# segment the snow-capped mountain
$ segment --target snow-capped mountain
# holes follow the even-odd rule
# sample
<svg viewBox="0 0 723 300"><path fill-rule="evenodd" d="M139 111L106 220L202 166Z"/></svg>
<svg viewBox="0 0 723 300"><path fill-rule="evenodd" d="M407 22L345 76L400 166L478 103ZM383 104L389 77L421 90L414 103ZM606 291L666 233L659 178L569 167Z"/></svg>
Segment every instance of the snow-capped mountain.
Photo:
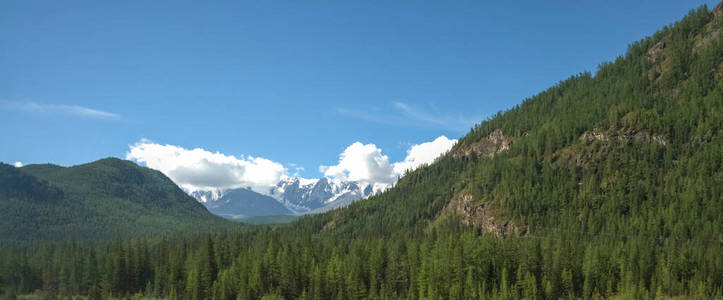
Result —
<svg viewBox="0 0 723 300"><path fill-rule="evenodd" d="M282 203L288 208L300 214L323 212L333 208L345 206L357 200L365 198L383 191L388 186L374 186L370 184L365 184L324 177L317 179L307 179L291 177L282 180L271 190L269 195Z"/></svg>
<svg viewBox="0 0 723 300"><path fill-rule="evenodd" d="M224 193L222 191L216 190L198 190L194 191L188 192L189 194L200 202L202 203L206 203L213 202L218 200L222 197Z"/></svg>
<svg viewBox="0 0 723 300"><path fill-rule="evenodd" d="M237 219L255 216L269 216L274 215L295 214L289 209L272 197L255 192L249 189L240 188L225 191L224 193L208 191L191 193L195 197L205 199L202 203L210 212L223 217L231 219Z"/></svg>
<svg viewBox="0 0 723 300"><path fill-rule="evenodd" d="M380 193L390 185L380 184L366 184L324 177L317 179L307 179L295 177L288 177L283 179L266 193L260 193L244 188L221 191L216 190L206 191L195 191L188 193L205 205L210 211L218 215L232 218L258 216L266 216L274 214L300 214L319 213L345 206L355 201Z"/></svg>

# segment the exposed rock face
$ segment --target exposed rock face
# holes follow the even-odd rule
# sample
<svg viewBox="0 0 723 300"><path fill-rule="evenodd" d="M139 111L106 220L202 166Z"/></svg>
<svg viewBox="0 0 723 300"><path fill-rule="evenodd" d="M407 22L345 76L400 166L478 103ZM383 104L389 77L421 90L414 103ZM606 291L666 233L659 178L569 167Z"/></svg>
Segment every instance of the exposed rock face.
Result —
<svg viewBox="0 0 723 300"><path fill-rule="evenodd" d="M706 49L714 41L720 38L722 29L719 24L723 23L723 2L720 2L712 11L714 20L704 26L700 32L695 36L692 51L696 54ZM648 49L648 59L653 65L648 74L649 80L655 80L662 77L661 75L670 73L671 69L671 63L667 58L665 50L669 45L672 37L670 32L658 42ZM719 68L717 74L719 78L723 78L723 69ZM678 98L675 93L673 98Z"/></svg>
<svg viewBox="0 0 723 300"><path fill-rule="evenodd" d="M633 141L640 142L654 142L664 146L668 143L664 136L652 134L646 131L630 130L621 130L617 131L606 131L608 132L593 131L585 132L579 139L586 142L591 142L595 140L606 142L613 141L618 141L629 142Z"/></svg>
<svg viewBox="0 0 723 300"><path fill-rule="evenodd" d="M711 29L708 31L700 35L696 40L694 44L693 49L694 53L697 53L703 49L704 49L714 40L720 37L721 29L719 28L715 28L717 29Z"/></svg>
<svg viewBox="0 0 723 300"><path fill-rule="evenodd" d="M517 235L524 234L524 230L522 230L512 222L504 220L498 218L495 209L486 203L474 200L471 194L462 192L454 196L442 211L442 215L456 215L460 217L463 224L473 226L485 233L489 233L498 236L505 236L513 234Z"/></svg>
<svg viewBox="0 0 723 300"><path fill-rule="evenodd" d="M622 130L594 131L590 131L586 132L580 136L580 140L585 143L590 143L596 141L602 142L602 147L597 148L595 152L585 151L580 151L576 146L568 147L559 153L561 159L574 161L578 166L585 167L591 162L599 158L604 156L611 151L613 143L655 143L664 146L668 143L664 136L652 134L646 131L628 130L620 129Z"/></svg>
<svg viewBox="0 0 723 300"><path fill-rule="evenodd" d="M693 48L693 52L697 53L704 49L713 41L719 38L721 34L721 28L720 24L723 23L723 2L720 2L713 10L714 20L705 26L701 32L695 37Z"/></svg>
<svg viewBox="0 0 723 300"><path fill-rule="evenodd" d="M651 47L648 51L649 58L651 62L656 62L659 58L666 47L667 45L667 37L662 40Z"/></svg>
<svg viewBox="0 0 723 300"><path fill-rule="evenodd" d="M492 157L498 153L509 149L511 144L511 140L503 134L501 130L496 129L485 138L481 140L468 145L464 145L454 150L452 154L454 158L459 158L475 156Z"/></svg>

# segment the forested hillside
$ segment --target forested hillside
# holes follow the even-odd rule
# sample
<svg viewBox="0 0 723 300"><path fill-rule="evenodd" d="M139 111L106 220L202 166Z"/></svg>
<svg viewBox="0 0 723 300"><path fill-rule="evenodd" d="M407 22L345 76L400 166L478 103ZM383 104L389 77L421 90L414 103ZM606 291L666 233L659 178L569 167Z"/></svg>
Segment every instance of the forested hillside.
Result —
<svg viewBox="0 0 723 300"><path fill-rule="evenodd" d="M691 11L683 20L630 45L624 55L611 62L601 64L595 73L582 72L476 126L447 154L432 164L406 174L391 190L335 211L304 218L289 225L244 227L234 232L126 240L97 244L70 243L48 246L7 248L0 254L2 281L6 295L36 293L51 298L66 295L89 295L91 299L129 296L174 299L395 299L514 299L611 298L638 299L676 297L723 298L723 137L723 42L719 36L723 25L722 5L712 11L705 7ZM53 189L38 189L53 194Z"/></svg>
<svg viewBox="0 0 723 300"><path fill-rule="evenodd" d="M29 165L18 169L5 163L0 165L0 242L60 241L72 238L84 240L111 239L116 235L131 237L195 230L212 230L231 227L230 223L210 214L202 205L186 194L160 172L138 166L134 163L113 158L108 158L91 163L67 168L54 165Z"/></svg>

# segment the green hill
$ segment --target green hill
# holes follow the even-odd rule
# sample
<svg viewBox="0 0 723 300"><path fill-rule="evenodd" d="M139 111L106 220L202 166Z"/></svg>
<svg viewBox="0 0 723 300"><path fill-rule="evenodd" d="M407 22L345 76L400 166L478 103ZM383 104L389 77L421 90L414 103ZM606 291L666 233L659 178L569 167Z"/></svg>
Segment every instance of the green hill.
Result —
<svg viewBox="0 0 723 300"><path fill-rule="evenodd" d="M723 42L720 36L722 19L719 5L717 17L705 8L693 11L681 21L629 46L627 53L613 62L601 64L595 75L585 72L572 77L475 127L446 155L433 164L404 176L392 191L351 205L346 209L308 220L316 229L355 235L387 235L403 230L422 230L442 219L456 215L466 224L477 226L482 231L500 234L544 235L549 233L576 232L587 235L652 235L664 239L670 237L703 240L720 240L723 229L723 175L721 171L723 140L719 133L723 125Z"/></svg>
<svg viewBox="0 0 723 300"><path fill-rule="evenodd" d="M63 167L52 165L29 165L18 169L5 163L0 165L0 241L64 240L72 237L80 239L109 239L117 233L123 236L149 235L192 230L208 230L228 226L228 222L212 215L194 199L186 194L160 172L139 166L131 162L113 158L109 158L86 164L70 167Z"/></svg>

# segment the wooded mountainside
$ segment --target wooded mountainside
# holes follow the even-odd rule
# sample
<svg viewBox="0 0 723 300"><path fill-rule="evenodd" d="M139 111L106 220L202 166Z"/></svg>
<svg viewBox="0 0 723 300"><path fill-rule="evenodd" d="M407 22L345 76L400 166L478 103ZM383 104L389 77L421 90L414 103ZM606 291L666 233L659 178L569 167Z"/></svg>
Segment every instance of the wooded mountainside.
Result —
<svg viewBox="0 0 723 300"><path fill-rule="evenodd" d="M109 158L90 163L66 168L54 165L30 165L19 168L0 163L0 245L7 243L42 241L60 241L72 238L83 240L111 240L116 235L127 237L147 236L174 232L209 231L225 227L232 228L233 224L211 214L193 198L187 195L161 172L138 166L134 163L114 158Z"/></svg>

